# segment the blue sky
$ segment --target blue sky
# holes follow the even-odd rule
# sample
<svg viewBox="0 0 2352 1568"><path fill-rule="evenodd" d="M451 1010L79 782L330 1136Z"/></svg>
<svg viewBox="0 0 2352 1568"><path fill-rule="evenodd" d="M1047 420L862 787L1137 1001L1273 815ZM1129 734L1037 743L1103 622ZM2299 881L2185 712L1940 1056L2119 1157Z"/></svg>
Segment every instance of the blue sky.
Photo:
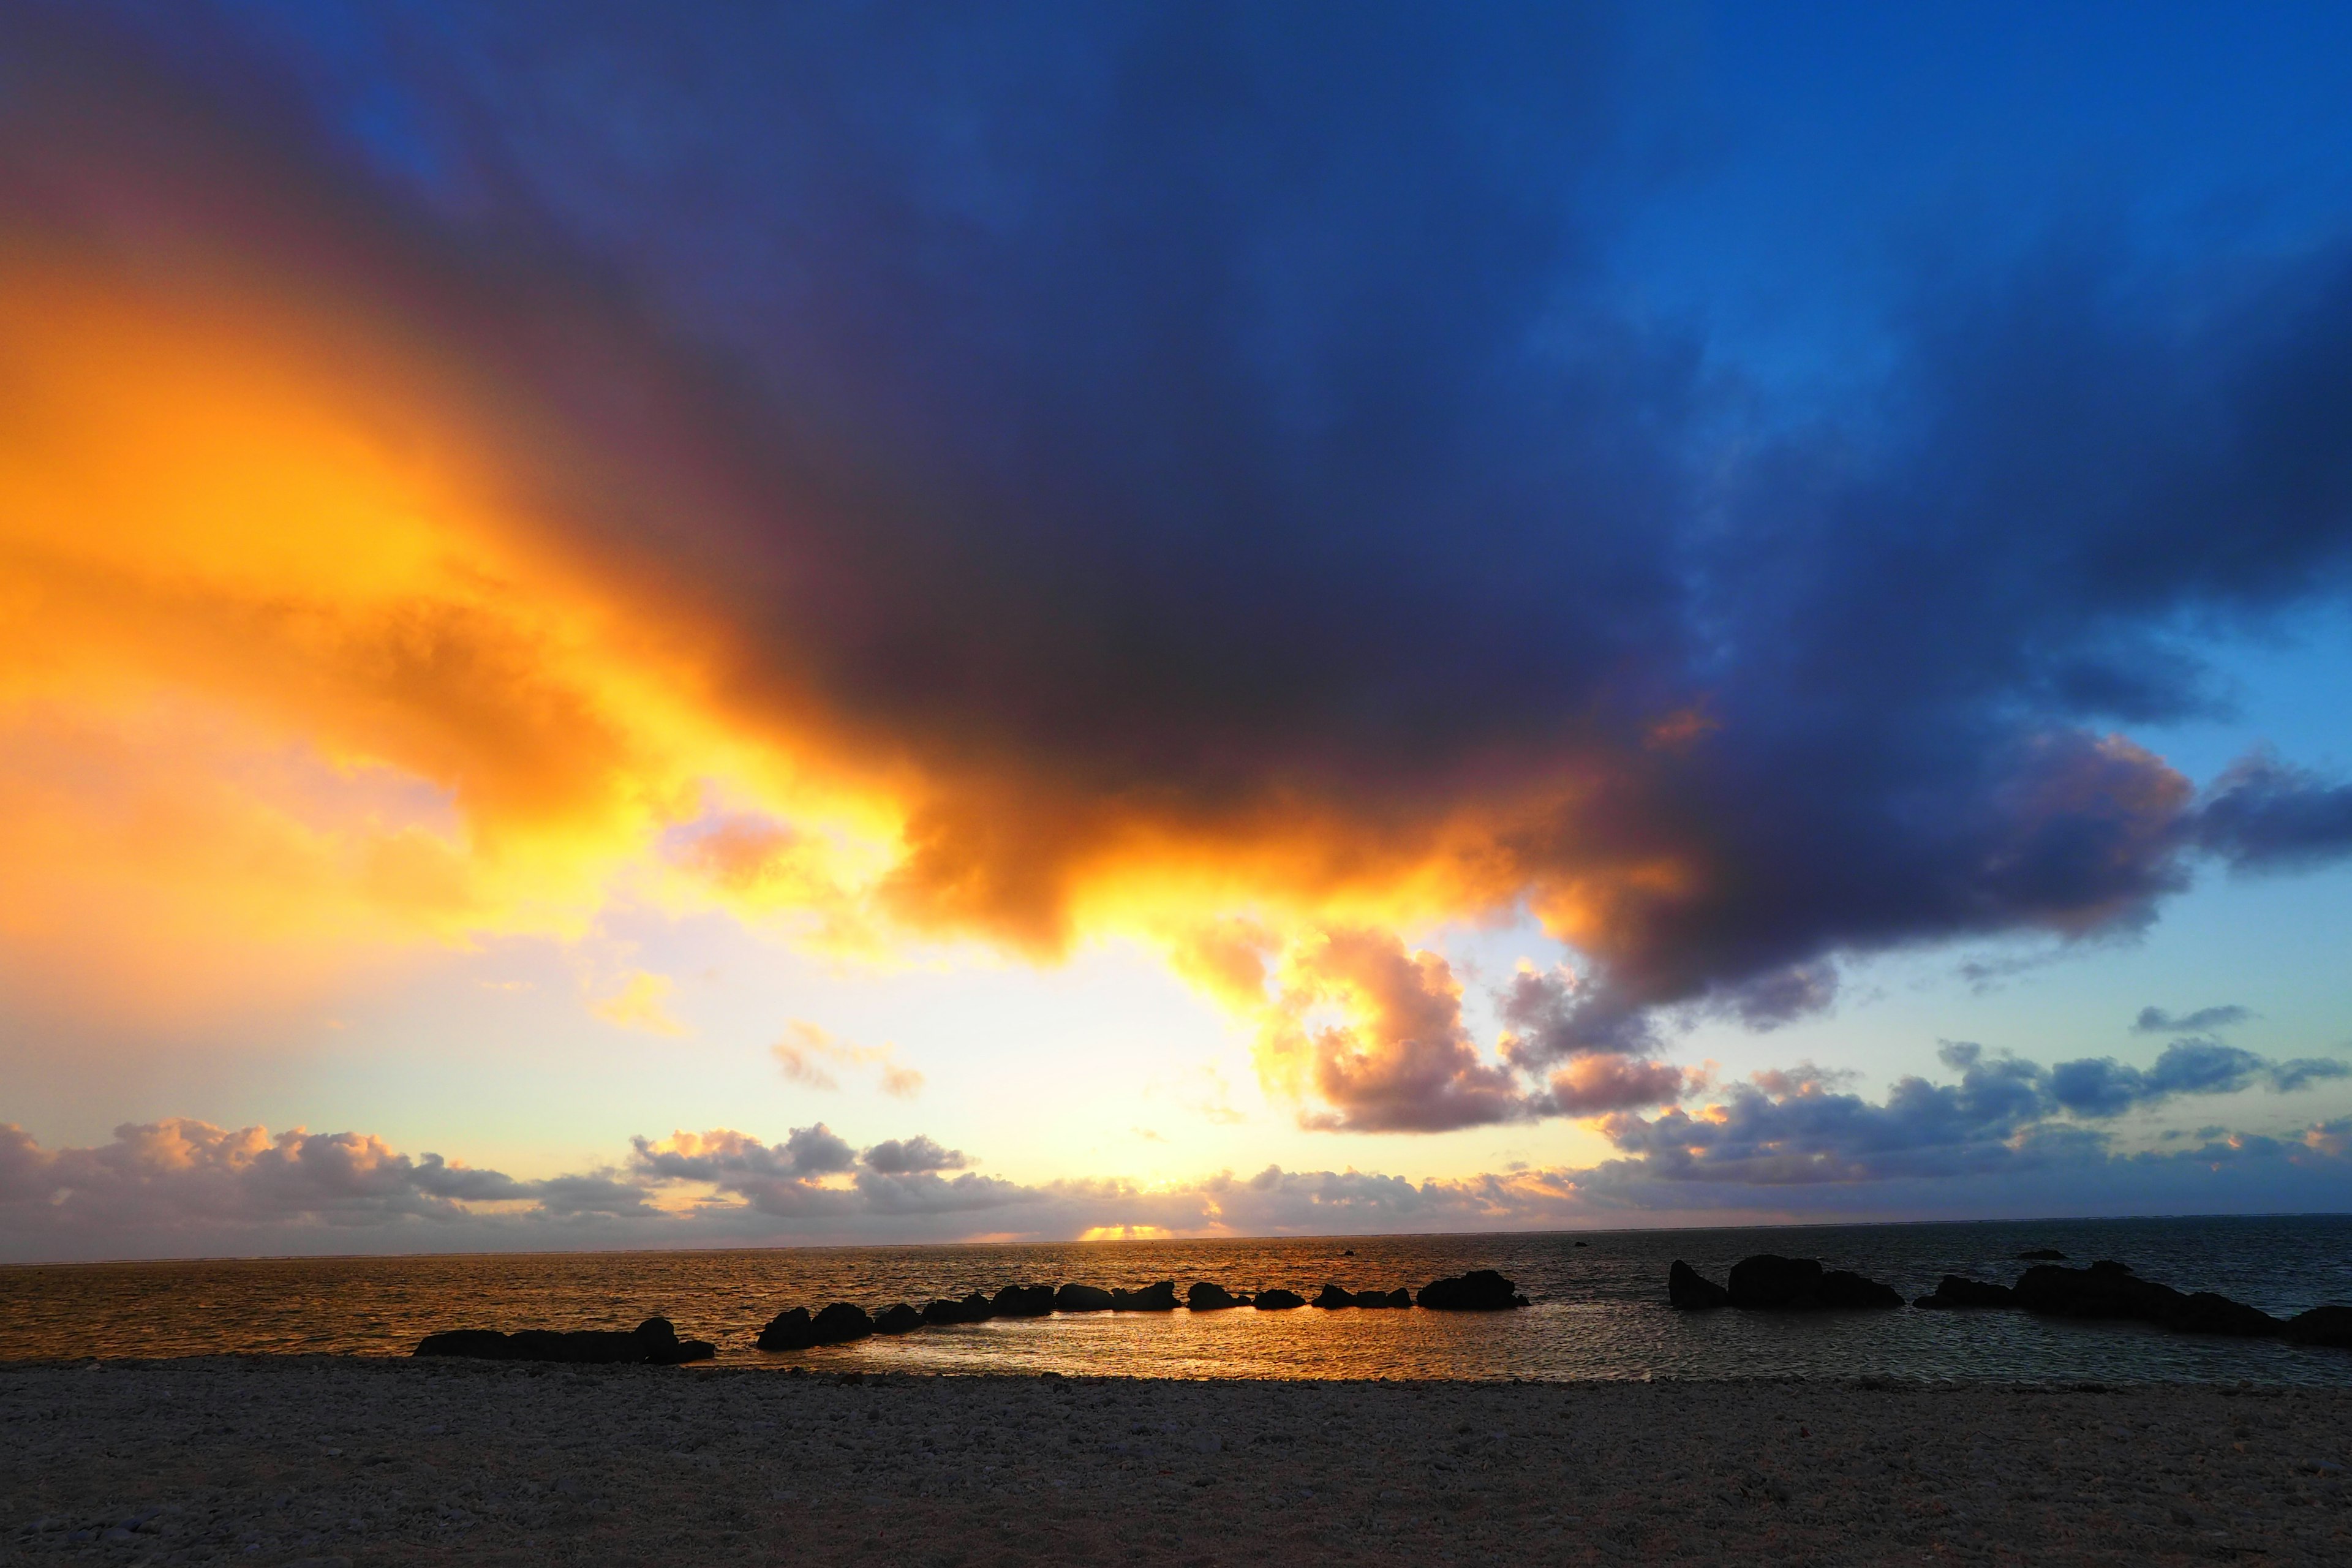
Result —
<svg viewBox="0 0 2352 1568"><path fill-rule="evenodd" d="M0 29L0 209L10 213L2 342L25 389L5 439L0 725L13 879L0 889L0 1247L8 1256L1654 1223L1777 1216L2342 1208L2352 1177L2352 52L2332 8L2095 7L1193 8L813 6L686 26L624 6L30 5ZM923 1133L940 1163L858 1152Z"/></svg>

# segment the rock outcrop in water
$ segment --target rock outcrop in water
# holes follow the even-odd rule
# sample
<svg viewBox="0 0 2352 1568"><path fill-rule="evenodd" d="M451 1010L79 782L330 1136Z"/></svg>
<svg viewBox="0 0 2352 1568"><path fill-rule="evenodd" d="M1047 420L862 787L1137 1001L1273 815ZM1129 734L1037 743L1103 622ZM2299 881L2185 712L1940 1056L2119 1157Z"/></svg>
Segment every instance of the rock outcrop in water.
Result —
<svg viewBox="0 0 2352 1568"><path fill-rule="evenodd" d="M1260 1310L1282 1310L1306 1306L1306 1300L1294 1291L1278 1288L1256 1292L1252 1304Z"/></svg>
<svg viewBox="0 0 2352 1568"><path fill-rule="evenodd" d="M2331 1304L2311 1309L2287 1321L2281 1331L2284 1337L2295 1343L2333 1348L2352 1349L2352 1306Z"/></svg>
<svg viewBox="0 0 2352 1568"><path fill-rule="evenodd" d="M1110 1294L1112 1310L1116 1311L1131 1311L1152 1312L1173 1311L1179 1304L1172 1281L1163 1281L1135 1290L1114 1289Z"/></svg>
<svg viewBox="0 0 2352 1568"><path fill-rule="evenodd" d="M1229 1310L1247 1304L1247 1299L1235 1296L1220 1284L1211 1281L1200 1281L1192 1285L1187 1293L1186 1305L1192 1311L1202 1312Z"/></svg>
<svg viewBox="0 0 2352 1568"><path fill-rule="evenodd" d="M1401 1288L1385 1292L1375 1290L1357 1292L1354 1297L1355 1306L1363 1309L1410 1309L1413 1304L1413 1294L1409 1289Z"/></svg>
<svg viewBox="0 0 2352 1568"><path fill-rule="evenodd" d="M867 1337L875 1331L873 1321L863 1309L847 1302L836 1302L825 1307L814 1317L811 1326L813 1342L817 1345L829 1345L849 1342Z"/></svg>
<svg viewBox="0 0 2352 1568"><path fill-rule="evenodd" d="M1075 1283L1064 1283L1052 1298L1052 1310L1058 1312L1072 1313L1112 1310L1114 1307L1114 1299L1110 1291L1096 1287Z"/></svg>
<svg viewBox="0 0 2352 1568"><path fill-rule="evenodd" d="M1443 1310L1498 1310L1528 1305L1527 1299L1517 1293L1514 1283L1490 1268L1431 1282L1423 1288L1416 1300L1422 1308Z"/></svg>
<svg viewBox="0 0 2352 1568"><path fill-rule="evenodd" d="M811 1313L804 1308L793 1308L776 1315L761 1330L755 1342L757 1348L763 1351L784 1352L805 1350L814 1345Z"/></svg>
<svg viewBox="0 0 2352 1568"><path fill-rule="evenodd" d="M925 1321L920 1311L907 1303L898 1303L876 1315L873 1321L873 1331L879 1334L895 1336L913 1331L922 1327Z"/></svg>
<svg viewBox="0 0 2352 1568"><path fill-rule="evenodd" d="M998 1291L992 1303L992 1315L999 1317L1024 1318L1045 1316L1056 1310L1056 1289L1049 1285L1008 1285Z"/></svg>
<svg viewBox="0 0 2352 1568"><path fill-rule="evenodd" d="M977 1290L961 1299L931 1300L922 1310L923 1321L928 1325L949 1325L983 1321L996 1314L989 1298Z"/></svg>
<svg viewBox="0 0 2352 1568"><path fill-rule="evenodd" d="M2284 1325L2266 1312L2212 1292L2183 1293L2169 1287L2138 1279L2128 1267L2112 1260L2101 1260L2082 1270L2043 1264L2028 1269L2015 1287L2016 1304L2040 1314L2083 1319L2122 1319L2146 1321L2179 1331L2244 1337L2268 1337L2279 1334Z"/></svg>
<svg viewBox="0 0 2352 1568"><path fill-rule="evenodd" d="M1735 1264L1729 1272L1727 1290L1731 1305L1747 1310L1798 1310L1813 1308L1822 1272L1821 1264L1815 1259L1795 1259L1769 1254L1751 1256Z"/></svg>
<svg viewBox="0 0 2352 1568"><path fill-rule="evenodd" d="M2068 1256L2062 1251L2053 1248L2034 1248L2023 1251L2017 1255L2018 1260L2031 1262L2052 1262L2065 1261Z"/></svg>
<svg viewBox="0 0 2352 1568"><path fill-rule="evenodd" d="M536 1361L594 1364L679 1364L711 1358L717 1352L709 1342L680 1340L667 1319L652 1318L630 1331L521 1330L511 1334L488 1330L450 1331L425 1336L411 1353L416 1356L457 1356L476 1359Z"/></svg>
<svg viewBox="0 0 2352 1568"><path fill-rule="evenodd" d="M2010 1287L1946 1273L1941 1279L1935 1291L1916 1299L1914 1305L1926 1310L1989 1309L2009 1308L2016 1305L2014 1291Z"/></svg>
<svg viewBox="0 0 2352 1568"><path fill-rule="evenodd" d="M1700 1310L1719 1309L1729 1305L1731 1298L1727 1289L1705 1279L1684 1260L1675 1259L1670 1268L1668 1282L1669 1304L1675 1308L1686 1310Z"/></svg>
<svg viewBox="0 0 2352 1568"><path fill-rule="evenodd" d="M1848 1270L1824 1270L1817 1289L1815 1304L1822 1309L1842 1310L1893 1310L1901 1308L1906 1304L1900 1293L1889 1286Z"/></svg>

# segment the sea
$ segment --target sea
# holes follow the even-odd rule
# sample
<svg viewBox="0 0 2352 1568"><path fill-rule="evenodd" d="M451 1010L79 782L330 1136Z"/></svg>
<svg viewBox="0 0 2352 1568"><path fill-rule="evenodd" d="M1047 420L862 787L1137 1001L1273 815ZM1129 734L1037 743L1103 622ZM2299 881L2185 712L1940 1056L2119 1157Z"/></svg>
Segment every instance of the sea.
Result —
<svg viewBox="0 0 2352 1568"><path fill-rule="evenodd" d="M2054 1247L2077 1263L2110 1258L2180 1289L2213 1289L2284 1317L2322 1302L2352 1302L2352 1216L2068 1220L1513 1234L194 1260L0 1267L0 1360L250 1354L405 1356L424 1334L451 1328L625 1328L656 1314L719 1347L716 1367L1249 1379L1675 1380L1832 1378L2352 1385L2352 1352L2164 1332L2146 1325L2046 1320L2013 1311L1676 1312L1664 1299L1669 1263L1681 1258L1719 1283L1738 1258L1768 1251L1855 1270L1916 1297L1948 1271L2006 1283L2021 1272L2021 1251ZM954 1326L781 1355L755 1349L758 1330L779 1310L845 1300L873 1310L1013 1283L1121 1287L1213 1280L1238 1293L1281 1286L1310 1297L1328 1281L1354 1289L1407 1288L1478 1268L1513 1279L1532 1305L1499 1314L1365 1310L1071 1314Z"/></svg>

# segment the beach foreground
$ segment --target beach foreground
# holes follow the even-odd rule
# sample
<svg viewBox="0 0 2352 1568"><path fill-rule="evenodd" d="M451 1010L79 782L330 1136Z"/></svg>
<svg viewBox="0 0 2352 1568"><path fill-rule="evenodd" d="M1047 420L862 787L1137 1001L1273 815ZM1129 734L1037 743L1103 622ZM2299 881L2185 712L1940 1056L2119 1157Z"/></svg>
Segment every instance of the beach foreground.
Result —
<svg viewBox="0 0 2352 1568"><path fill-rule="evenodd" d="M0 1365L0 1554L22 1561L614 1563L721 1560L940 1565L1050 1563L1720 1562L2339 1563L2352 1560L2352 1392L2178 1385L2118 1388L1852 1383L1395 1384L835 1375L306 1357Z"/></svg>

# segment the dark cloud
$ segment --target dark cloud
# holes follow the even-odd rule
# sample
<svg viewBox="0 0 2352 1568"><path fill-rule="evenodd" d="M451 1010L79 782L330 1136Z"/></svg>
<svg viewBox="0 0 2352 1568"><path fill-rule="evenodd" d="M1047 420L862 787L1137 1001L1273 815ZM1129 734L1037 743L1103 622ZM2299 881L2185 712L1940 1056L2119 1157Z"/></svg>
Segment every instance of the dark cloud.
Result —
<svg viewBox="0 0 2352 1568"><path fill-rule="evenodd" d="M962 1169L970 1163L961 1151L946 1149L929 1137L920 1135L906 1140L888 1140L864 1150L860 1160L868 1171L891 1175Z"/></svg>
<svg viewBox="0 0 2352 1568"><path fill-rule="evenodd" d="M2214 1030L2246 1021L2254 1016L2251 1009L2236 1004L2224 1004L2197 1009L2187 1014L2176 1015L2156 1005L2144 1006L2136 1016L2131 1027L2134 1033L2151 1034L2162 1033L2185 1034Z"/></svg>
<svg viewBox="0 0 2352 1568"><path fill-rule="evenodd" d="M2210 855L2247 868L2305 864L2352 851L2352 790L2252 757L2206 791L2111 730L2211 709L2190 625L2248 626L2345 590L2352 550L2352 257L2333 236L2229 272L2095 231L1988 237L1934 222L1884 310L1880 380L1793 423L1693 325L1632 310L1603 261L1675 174L1631 133L1650 98L1633 16L1559 7L773 8L691 28L656 10L517 6L216 13L142 30L142 54L265 147L316 148L352 218L411 241L348 283L446 321L613 466L593 503L547 509L570 544L706 609L729 651L720 683L741 710L919 784L886 903L900 921L1057 952L1072 939L1073 888L1142 843L1181 863L1230 858L1303 902L1349 886L1443 885L1449 914L1530 906L1591 961L1583 986L1513 1025L1530 1068L1598 1053L1643 1061L1654 1008L1703 1006L1767 1027L1830 1001L1835 955L1984 934L2133 931ZM1303 1058L1338 1126L1402 1129L1513 1119L1536 1102L1453 1030L1397 1016L1359 1037L1312 1036ZM786 839L735 826L688 851L714 877L754 878ZM538 300L586 304L559 358ZM37 113L4 132L26 160L56 131ZM2085 1104L2146 1089L2084 1068Z"/></svg>
<svg viewBox="0 0 2352 1568"><path fill-rule="evenodd" d="M2309 771L2287 766L2268 752L2258 752L2236 763L2215 781L2196 816L2199 842L2235 868L2256 871L2297 868L2352 854L2352 785L2331 785Z"/></svg>

